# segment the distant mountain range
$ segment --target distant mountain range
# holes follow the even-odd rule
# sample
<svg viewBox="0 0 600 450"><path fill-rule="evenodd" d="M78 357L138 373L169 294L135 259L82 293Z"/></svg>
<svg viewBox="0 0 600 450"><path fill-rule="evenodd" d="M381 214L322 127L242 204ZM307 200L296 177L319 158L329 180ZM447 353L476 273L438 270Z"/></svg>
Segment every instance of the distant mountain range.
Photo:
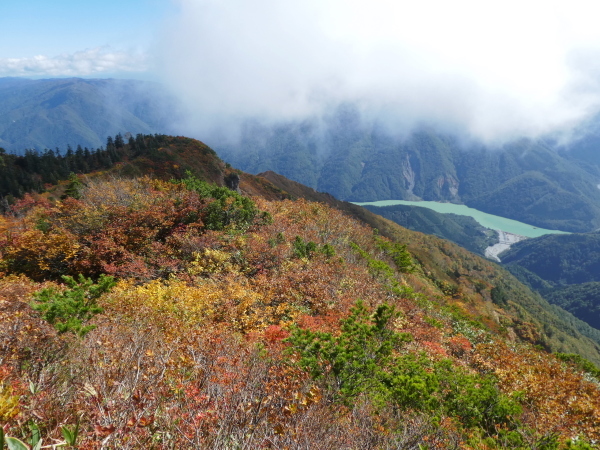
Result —
<svg viewBox="0 0 600 450"><path fill-rule="evenodd" d="M47 148L65 151L68 145L74 148L78 145L92 149L105 145L107 136L119 133L159 133L172 132L177 115L176 101L159 84L145 81L109 79L81 79L77 78L36 80L16 78L0 78L0 147L15 153L21 153L26 149L43 150Z"/></svg>

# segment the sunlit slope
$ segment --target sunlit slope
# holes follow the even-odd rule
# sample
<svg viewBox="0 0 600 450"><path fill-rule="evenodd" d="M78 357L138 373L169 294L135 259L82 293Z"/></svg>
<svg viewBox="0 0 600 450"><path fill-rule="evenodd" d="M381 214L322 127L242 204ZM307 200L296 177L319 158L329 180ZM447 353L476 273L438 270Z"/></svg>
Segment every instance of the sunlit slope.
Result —
<svg viewBox="0 0 600 450"><path fill-rule="evenodd" d="M489 317L495 316L491 290L495 288L496 301L509 311L513 311L519 321L530 324L521 330L523 335L540 343L546 339L544 330L552 330L547 334L556 337L547 339L548 345L556 351L571 340L570 333L580 334L579 330L594 341L586 344L586 357L596 359L600 341L600 332L562 310L557 310L539 295L523 285L506 270L484 258L473 254L457 245L434 236L412 231L354 204L337 200L329 194L321 193L272 172L260 174L295 198L305 198L312 201L324 202L367 224L376 229L383 235L406 244L411 251L423 264L429 274L436 279L438 284L447 288L452 292L464 292L463 302L467 299L477 299L476 303L467 301L463 305ZM531 335L524 329L533 324L536 331ZM506 289L511 293L504 295Z"/></svg>
<svg viewBox="0 0 600 450"><path fill-rule="evenodd" d="M271 172L265 173L257 177L237 171L220 160L212 149L200 142L189 138L159 135L141 136L114 150L118 161L111 167L95 173L93 177L107 178L140 176L146 174L165 180L185 177L187 172L213 183L224 185L224 179L235 174L239 179L239 188L243 192L269 199L304 198L308 200L324 202L379 230L380 234L405 242L437 281L429 280L439 290L441 286L453 295L464 290L465 298L474 298L477 313L494 316L490 309L491 291L497 286L496 293L509 288L509 294L496 296L497 302L510 302L503 306L510 310L507 305L516 308L508 316L526 315L519 319L533 325L534 333L522 332L524 337L554 350L574 351L580 343L583 347L579 351L589 358L597 360L596 351L585 339L579 343L570 334L580 336L573 329L573 324L580 329L581 324L569 317L561 318L550 311L548 305L526 289L494 264L473 255L445 241L409 231L358 206L337 200L330 195L321 193ZM545 335L543 331L545 323L552 327L555 336L566 335L562 342ZM48 195L55 198L63 196L69 184L64 183ZM594 330L583 327L586 334L597 340ZM452 259L446 255L450 251L453 255ZM498 325L499 329L506 325Z"/></svg>

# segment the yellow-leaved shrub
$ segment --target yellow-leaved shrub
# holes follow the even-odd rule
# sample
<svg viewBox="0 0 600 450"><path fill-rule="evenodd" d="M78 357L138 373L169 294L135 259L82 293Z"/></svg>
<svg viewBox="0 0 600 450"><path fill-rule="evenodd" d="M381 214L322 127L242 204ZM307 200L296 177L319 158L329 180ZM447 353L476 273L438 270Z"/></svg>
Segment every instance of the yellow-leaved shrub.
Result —
<svg viewBox="0 0 600 450"><path fill-rule="evenodd" d="M43 279L56 272L66 272L72 260L76 257L80 247L74 236L65 231L46 233L38 229L31 229L21 234L13 246L8 246L2 255L6 265L16 273L26 273L35 279Z"/></svg>
<svg viewBox="0 0 600 450"><path fill-rule="evenodd" d="M0 422L6 422L17 415L19 412L19 397L13 394L12 389L10 386L0 383Z"/></svg>
<svg viewBox="0 0 600 450"><path fill-rule="evenodd" d="M215 249L206 248L201 252L193 252L193 260L189 263L188 272L191 275L227 273L228 272L238 272L240 268L239 266L231 261L231 254L226 252Z"/></svg>
<svg viewBox="0 0 600 450"><path fill-rule="evenodd" d="M145 315L155 324L167 327L172 325L192 327L218 322L227 322L232 329L245 332L263 328L270 324L269 313L261 302L261 297L244 278L229 276L222 280L206 280L191 284L175 278L167 280L154 280L139 286L134 286L131 282L121 281L106 298L107 313L111 310L119 310L128 315L134 312L139 315Z"/></svg>

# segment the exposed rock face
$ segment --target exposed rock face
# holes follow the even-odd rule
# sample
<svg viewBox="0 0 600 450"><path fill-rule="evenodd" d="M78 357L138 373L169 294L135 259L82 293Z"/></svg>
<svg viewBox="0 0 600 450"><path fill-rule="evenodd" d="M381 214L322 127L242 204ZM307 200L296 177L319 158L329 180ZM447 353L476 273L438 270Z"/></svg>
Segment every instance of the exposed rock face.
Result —
<svg viewBox="0 0 600 450"><path fill-rule="evenodd" d="M415 173L411 165L410 160L410 156L407 154L405 159L402 164L402 174L404 178L405 182L405 188L410 195L414 196L413 190L415 186Z"/></svg>
<svg viewBox="0 0 600 450"><path fill-rule="evenodd" d="M459 200L458 195L459 187L460 183L454 176L447 174L444 176L440 176L437 180L437 184L439 191L441 195L447 194L451 200Z"/></svg>
<svg viewBox="0 0 600 450"><path fill-rule="evenodd" d="M452 176L448 176L447 175L446 180L448 184L448 190L450 193L452 197L458 197L459 185L459 181L455 178Z"/></svg>
<svg viewBox="0 0 600 450"><path fill-rule="evenodd" d="M485 251L485 256L488 258L501 263L501 260L498 255L503 252L507 250L514 244L522 240L526 239L526 237L506 232L500 230L496 230L498 233L499 242L494 245L488 247Z"/></svg>
<svg viewBox="0 0 600 450"><path fill-rule="evenodd" d="M224 181L227 188L233 191L239 192L239 190L240 178L238 174L234 172L231 173L224 177Z"/></svg>

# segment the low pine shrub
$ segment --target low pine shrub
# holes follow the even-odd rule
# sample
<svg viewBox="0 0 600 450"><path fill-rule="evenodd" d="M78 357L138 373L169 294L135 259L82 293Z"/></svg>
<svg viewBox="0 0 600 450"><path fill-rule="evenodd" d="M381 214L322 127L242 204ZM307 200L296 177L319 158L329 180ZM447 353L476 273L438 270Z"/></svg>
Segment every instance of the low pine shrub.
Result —
<svg viewBox="0 0 600 450"><path fill-rule="evenodd" d="M109 291L116 283L113 277L101 274L96 284L92 279L87 278L80 274L77 282L71 275L62 277L68 288L62 291L53 287L42 289L34 295L34 300L31 305L33 309L41 312L43 319L50 323L61 333L69 332L82 337L95 327L91 325L85 325L93 316L102 312L102 308L97 305L96 300L103 294Z"/></svg>

